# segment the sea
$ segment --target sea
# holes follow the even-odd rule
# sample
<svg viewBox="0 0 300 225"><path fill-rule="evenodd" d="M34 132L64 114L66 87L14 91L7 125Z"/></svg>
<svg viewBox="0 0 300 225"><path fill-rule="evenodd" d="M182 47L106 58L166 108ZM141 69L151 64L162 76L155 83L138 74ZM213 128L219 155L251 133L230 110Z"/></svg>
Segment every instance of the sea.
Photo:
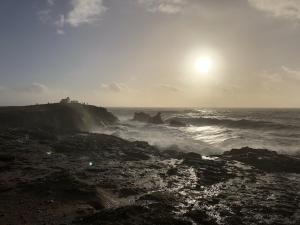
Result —
<svg viewBox="0 0 300 225"><path fill-rule="evenodd" d="M108 110L118 117L119 121L117 125L101 128L97 128L96 132L114 135L132 141L145 141L162 149L176 149L187 152L196 152L205 155L218 154L232 149L245 147L269 149L281 153L295 155L300 155L300 109L248 109L205 108L196 108L192 109L186 108L109 108ZM172 119L185 123L186 127L178 127L170 126L167 122L161 125L144 123L132 121L135 112L144 112L154 116L157 112L161 112L163 120L168 121Z"/></svg>

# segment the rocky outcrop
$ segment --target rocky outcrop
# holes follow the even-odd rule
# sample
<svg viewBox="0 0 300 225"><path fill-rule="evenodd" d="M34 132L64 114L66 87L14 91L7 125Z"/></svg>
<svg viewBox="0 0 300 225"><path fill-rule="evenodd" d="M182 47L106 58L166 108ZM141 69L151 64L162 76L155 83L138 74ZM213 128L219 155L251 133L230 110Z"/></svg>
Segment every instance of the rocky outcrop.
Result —
<svg viewBox="0 0 300 225"><path fill-rule="evenodd" d="M0 224L22 225L26 224L43 225L60 225L64 224L85 225L150 225L154 224L165 225L196 225L209 224L214 225L299 224L299 212L300 186L299 173L292 173L291 166L297 167L300 163L299 158L291 156L282 155L266 150L257 150L248 148L233 150L214 157L205 157L196 153L185 153L173 148L162 152L145 142L131 142L110 135L85 133L58 135L39 130L22 128L0 130ZM278 167L282 169L284 163L292 164L278 173ZM262 164L267 163L267 170Z"/></svg>
<svg viewBox="0 0 300 225"><path fill-rule="evenodd" d="M159 111L156 115L152 116L146 113L142 112L136 112L134 115L133 119L131 120L135 121L147 123L159 124L163 124L164 122L161 117L161 113Z"/></svg>
<svg viewBox="0 0 300 225"><path fill-rule="evenodd" d="M187 125L185 123L175 119L171 119L169 122L169 125L175 127L186 127Z"/></svg>
<svg viewBox="0 0 300 225"><path fill-rule="evenodd" d="M158 124L163 124L164 122L161 117L161 113L159 111L156 115L150 118L149 123Z"/></svg>
<svg viewBox="0 0 300 225"><path fill-rule="evenodd" d="M76 104L68 103L70 104L49 104L18 107L0 107L0 128L37 128L49 131L66 133L64 132L84 132L98 126L102 126L112 124L118 120L115 116L104 108L90 105Z"/></svg>
<svg viewBox="0 0 300 225"><path fill-rule="evenodd" d="M236 160L255 167L261 170L268 172L281 172L296 173L300 173L300 158L293 157L286 155L279 154L274 151L270 151L266 149L254 149L247 147L239 149L233 149L224 153L222 157L225 159Z"/></svg>
<svg viewBox="0 0 300 225"><path fill-rule="evenodd" d="M135 115L134 116L132 120L135 121L141 122L148 123L151 118L152 117L148 114L143 112L137 112L133 114Z"/></svg>

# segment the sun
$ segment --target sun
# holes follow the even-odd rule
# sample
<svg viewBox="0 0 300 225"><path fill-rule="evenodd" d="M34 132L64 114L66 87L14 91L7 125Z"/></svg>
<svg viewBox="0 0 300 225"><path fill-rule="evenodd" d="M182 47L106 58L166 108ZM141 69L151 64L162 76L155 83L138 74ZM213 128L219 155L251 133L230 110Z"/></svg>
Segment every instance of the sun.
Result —
<svg viewBox="0 0 300 225"><path fill-rule="evenodd" d="M200 57L195 60L195 65L194 63L195 69L197 73L206 74L212 71L214 66L214 63L212 57L208 56L204 56Z"/></svg>

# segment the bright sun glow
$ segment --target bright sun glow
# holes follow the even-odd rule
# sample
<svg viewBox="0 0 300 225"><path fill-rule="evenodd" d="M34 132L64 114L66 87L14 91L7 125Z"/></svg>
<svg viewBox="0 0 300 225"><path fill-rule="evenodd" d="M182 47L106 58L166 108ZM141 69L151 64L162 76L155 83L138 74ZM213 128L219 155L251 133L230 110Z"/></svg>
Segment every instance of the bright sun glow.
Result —
<svg viewBox="0 0 300 225"><path fill-rule="evenodd" d="M202 56L204 57L197 58L195 61L195 68L198 73L205 74L209 73L213 69L214 63L211 57L207 56Z"/></svg>

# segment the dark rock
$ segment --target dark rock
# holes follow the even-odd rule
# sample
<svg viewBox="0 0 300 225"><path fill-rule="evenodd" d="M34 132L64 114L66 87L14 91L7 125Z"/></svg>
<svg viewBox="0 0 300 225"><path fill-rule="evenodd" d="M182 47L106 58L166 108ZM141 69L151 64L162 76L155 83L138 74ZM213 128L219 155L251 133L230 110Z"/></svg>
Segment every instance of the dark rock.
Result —
<svg viewBox="0 0 300 225"><path fill-rule="evenodd" d="M173 119L169 121L169 125L171 126L178 127L186 127L187 125L185 123L175 119Z"/></svg>
<svg viewBox="0 0 300 225"><path fill-rule="evenodd" d="M96 126L102 126L106 124L111 124L117 121L116 117L104 108L89 105L77 104L45 104L43 105L37 105L17 107L0 107L0 128L38 128L44 130L55 132L77 132L88 131Z"/></svg>
<svg viewBox="0 0 300 225"><path fill-rule="evenodd" d="M161 117L161 113L159 111L156 115L150 118L149 123L158 124L163 124L164 123Z"/></svg>
<svg viewBox="0 0 300 225"><path fill-rule="evenodd" d="M202 160L202 158L201 154L192 152L188 152L190 153L185 153L184 156L185 159L196 159L194 160L198 159L196 160Z"/></svg>
<svg viewBox="0 0 300 225"><path fill-rule="evenodd" d="M149 114L142 112L137 112L134 114L134 118L131 120L135 121L147 123L159 124L163 124L164 123L161 117L161 113L159 111L155 116L151 117Z"/></svg>
<svg viewBox="0 0 300 225"><path fill-rule="evenodd" d="M134 114L134 118L131 120L135 121L148 123L151 117L151 116L146 113L142 112L137 112Z"/></svg>
<svg viewBox="0 0 300 225"><path fill-rule="evenodd" d="M147 160L150 158L147 154L140 152L128 152L124 153L127 155L124 156L124 160L128 161L132 161Z"/></svg>
<svg viewBox="0 0 300 225"><path fill-rule="evenodd" d="M167 175L170 176L172 176L177 175L178 171L178 168L174 167L176 168L171 168L167 171Z"/></svg>
<svg viewBox="0 0 300 225"><path fill-rule="evenodd" d="M261 170L268 172L283 172L296 173L300 173L300 158L286 155L279 154L274 151L270 151L266 149L254 149L247 147L239 149L233 149L224 153L222 157L227 159L236 160L247 164L255 167Z"/></svg>
<svg viewBox="0 0 300 225"><path fill-rule="evenodd" d="M58 135L54 131L55 139L43 133L39 135L39 130L16 129L0 130L0 150L3 161L0 160L0 213L6 216L0 218L0 224L31 224L57 225L61 224L88 225L98 224L105 225L181 225L202 224L211 225L222 224L226 225L245 224L286 224L286 220L291 224L300 224L297 216L299 201L299 174L287 173L283 171L295 171L299 164L298 157L281 155L267 150L239 149L224 153L213 160L204 160L199 153L185 153L175 146L161 152L156 148L144 142L130 142L111 135L83 133ZM264 173L277 166L280 173ZM244 166L247 162L252 167ZM10 168L1 170L2 166ZM10 156L15 156L12 162ZM267 165L262 165L261 161Z"/></svg>
<svg viewBox="0 0 300 225"><path fill-rule="evenodd" d="M105 225L152 225L190 225L193 223L180 219L174 218L169 210L164 208L162 205L155 204L150 207L137 206L126 206L115 209L111 209L103 210L91 216L86 217L81 220L75 221L74 224L83 225L94 225L98 224Z"/></svg>
<svg viewBox="0 0 300 225"><path fill-rule="evenodd" d="M193 210L195 211L191 211L185 215L189 217L198 224L205 225L218 225L218 223L208 215L205 211L199 210Z"/></svg>
<svg viewBox="0 0 300 225"><path fill-rule="evenodd" d="M0 154L0 161L5 162L10 162L15 160L15 156L7 154Z"/></svg>

